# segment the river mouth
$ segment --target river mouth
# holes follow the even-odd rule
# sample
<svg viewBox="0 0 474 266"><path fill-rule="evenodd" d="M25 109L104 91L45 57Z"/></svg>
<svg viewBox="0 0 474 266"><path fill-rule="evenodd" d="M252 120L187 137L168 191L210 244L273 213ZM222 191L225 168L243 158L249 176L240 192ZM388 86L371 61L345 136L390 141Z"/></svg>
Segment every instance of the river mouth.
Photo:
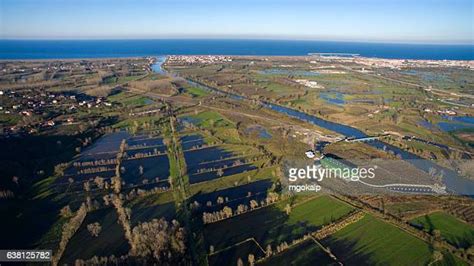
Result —
<svg viewBox="0 0 474 266"><path fill-rule="evenodd" d="M474 181L460 176L453 170L443 167L431 161L422 158L414 154L378 140L374 140L365 143L371 146L384 151L390 151L415 167L427 173L434 169L439 172L442 171L444 174L443 183L448 191L452 193L474 197ZM261 105L266 108L286 115L291 118L295 118L308 123L313 124L326 129L340 134L348 138L362 139L371 137L360 130L340 123L329 121L283 106L268 102L261 102ZM247 98L238 94L232 93L208 86L197 81L191 80L184 78L190 85L198 87L208 91L227 96L232 99L237 100L246 100ZM178 76L174 73L170 73L162 66L166 62L167 56L158 56L156 62L151 66L153 70L158 69L156 73L174 76Z"/></svg>

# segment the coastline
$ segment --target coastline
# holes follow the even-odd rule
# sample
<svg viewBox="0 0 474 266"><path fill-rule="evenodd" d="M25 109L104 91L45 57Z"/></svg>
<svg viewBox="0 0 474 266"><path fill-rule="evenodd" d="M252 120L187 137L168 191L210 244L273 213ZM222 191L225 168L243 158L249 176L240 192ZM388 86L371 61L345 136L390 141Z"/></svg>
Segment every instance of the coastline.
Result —
<svg viewBox="0 0 474 266"><path fill-rule="evenodd" d="M317 59L323 58L327 60L358 60L383 61L390 62L403 61L417 63L442 62L449 63L451 62L456 63L470 63L474 64L474 59L464 60L428 59L417 59L395 58L369 57L365 56L346 57L344 56L325 56L321 57L314 55L240 55L218 54L191 54L187 55L173 54L156 54L152 55L137 56L109 57L97 57L65 58L25 59L20 58L16 59L0 58L0 63L17 62L49 62L66 61L64 62L91 61L116 60L136 60L170 56L189 57L201 57L224 56L236 58L247 58L245 59L254 58L269 57L273 58L310 59L312 58Z"/></svg>
<svg viewBox="0 0 474 266"><path fill-rule="evenodd" d="M131 58L164 55L208 55L241 56L308 56L312 54L357 54L365 58L395 59L402 60L454 60L459 61L474 60L474 44L414 44L380 43L347 42L280 40L200 39L161 39L159 40L0 40L0 60L19 60L78 59L115 58Z"/></svg>

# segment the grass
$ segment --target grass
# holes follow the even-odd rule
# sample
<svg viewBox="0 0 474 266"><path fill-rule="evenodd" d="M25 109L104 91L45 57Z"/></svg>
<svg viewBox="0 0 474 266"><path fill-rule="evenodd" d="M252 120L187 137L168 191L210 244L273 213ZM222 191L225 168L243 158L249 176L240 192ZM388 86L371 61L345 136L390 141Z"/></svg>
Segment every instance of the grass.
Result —
<svg viewBox="0 0 474 266"><path fill-rule="evenodd" d="M223 140L227 143L237 143L241 142L241 139L238 130L234 128L228 127L221 127L216 130L214 134L215 136Z"/></svg>
<svg viewBox="0 0 474 266"><path fill-rule="evenodd" d="M131 107L131 106L136 107L143 106L152 102L149 98L141 96L133 96L129 98L128 98L121 102L125 105Z"/></svg>
<svg viewBox="0 0 474 266"><path fill-rule="evenodd" d="M399 202L401 203L396 203L390 204L386 206L386 209L393 214L397 215L401 215L405 213L420 211L430 207L429 202Z"/></svg>
<svg viewBox="0 0 474 266"><path fill-rule="evenodd" d="M192 196L198 193L210 193L219 190L232 187L236 184L241 185L248 183L248 178L249 176L252 182L269 178L274 176L275 167L268 167L270 168L257 169L246 172L228 176L221 177L208 182L203 182L194 184L190 186L190 192Z"/></svg>
<svg viewBox="0 0 474 266"><path fill-rule="evenodd" d="M274 82L269 82L265 84L266 86L266 90L270 91L277 94L288 94L293 93L297 91L298 90L289 86Z"/></svg>
<svg viewBox="0 0 474 266"><path fill-rule="evenodd" d="M351 224L334 234L324 241L331 249L336 256L341 259L344 264L353 265L363 264L380 265L424 265L431 260L431 251L429 245L421 240L405 232L398 228L376 218L370 215L366 215L363 219L355 223Z"/></svg>
<svg viewBox="0 0 474 266"><path fill-rule="evenodd" d="M464 222L449 214L442 212L436 212L426 215L413 219L410 223L421 226L424 230L433 234L433 230L439 230L442 236L446 241L459 248L467 248L474 244L474 227Z"/></svg>
<svg viewBox="0 0 474 266"><path fill-rule="evenodd" d="M311 240L307 240L289 249L284 252L274 256L257 264L258 265L284 266L289 265L337 265L324 251Z"/></svg>
<svg viewBox="0 0 474 266"><path fill-rule="evenodd" d="M140 129L144 129L145 130L151 128L155 125L155 123L159 122L161 118L156 116L142 116L144 117L131 118L120 121L120 122L113 125L114 128L132 128L137 131Z"/></svg>
<svg viewBox="0 0 474 266"><path fill-rule="evenodd" d="M123 83L130 82L128 81L133 81L141 77L144 77L141 75L137 76L127 76L119 77L117 78L116 83L122 84Z"/></svg>
<svg viewBox="0 0 474 266"><path fill-rule="evenodd" d="M309 224L318 225L322 225L330 223L347 214L353 209L350 206L342 202L328 196L323 196L313 200L309 201L299 205L291 211L288 222L295 224L301 221L306 220Z"/></svg>
<svg viewBox="0 0 474 266"><path fill-rule="evenodd" d="M263 257L264 255L263 251L259 248L255 242L251 240L245 242L228 249L220 252L216 254L210 255L208 258L209 265L222 265L222 262L228 262L227 265L236 265L239 257L246 266L248 262L248 255L253 254L256 258Z"/></svg>
<svg viewBox="0 0 474 266"><path fill-rule="evenodd" d="M68 222L69 218L65 218L61 217L52 225L49 231L42 236L38 244L41 248L45 249L49 249L56 250L60 241L63 229L63 226Z"/></svg>
<svg viewBox="0 0 474 266"><path fill-rule="evenodd" d="M206 128L221 127L232 127L234 126L232 122L224 117L220 114L216 112L212 111L205 111L188 117L195 121L196 125L202 127Z"/></svg>
<svg viewBox="0 0 474 266"><path fill-rule="evenodd" d="M21 116L20 116L16 114L4 114L3 112L1 113L0 114L0 124L5 125L3 126L11 125L15 125L21 120Z"/></svg>
<svg viewBox="0 0 474 266"><path fill-rule="evenodd" d="M191 95L193 97L203 97L208 95L209 93L209 92L203 89L196 87L189 87L185 89L187 93Z"/></svg>
<svg viewBox="0 0 474 266"><path fill-rule="evenodd" d="M153 102L150 98L139 95L132 94L125 92L122 92L118 93L108 97L108 100L115 102L118 102L128 107L138 107L153 103Z"/></svg>

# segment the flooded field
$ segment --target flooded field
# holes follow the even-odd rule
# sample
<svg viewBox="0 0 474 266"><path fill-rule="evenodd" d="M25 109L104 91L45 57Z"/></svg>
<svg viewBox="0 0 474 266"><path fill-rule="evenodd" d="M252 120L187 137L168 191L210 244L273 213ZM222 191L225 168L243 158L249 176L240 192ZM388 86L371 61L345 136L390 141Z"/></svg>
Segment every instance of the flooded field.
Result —
<svg viewBox="0 0 474 266"><path fill-rule="evenodd" d="M200 214L203 212L213 212L222 209L225 205L235 210L239 204L243 204L249 206L251 200L255 200L259 202L267 197L267 191L272 187L273 181L266 179L243 185L219 190L209 193L205 193L203 194L199 193L194 196L191 201L195 201L199 203L200 207L194 210L195 212Z"/></svg>
<svg viewBox="0 0 474 266"><path fill-rule="evenodd" d="M432 130L438 128L443 131L445 132L460 131L470 130L474 129L474 117L463 116L453 117L447 116L443 116L441 120L441 121L438 122L434 124L424 120L420 121L418 124L423 127Z"/></svg>
<svg viewBox="0 0 474 266"><path fill-rule="evenodd" d="M474 117L470 117L465 116L461 117L443 117L445 121L438 122L437 125L442 130L446 132L456 131L461 130L474 129Z"/></svg>
<svg viewBox="0 0 474 266"><path fill-rule="evenodd" d="M124 170L122 174L122 179L127 183L133 183L135 184L144 182L144 180L148 180L145 182L152 182L168 180L169 174L169 163L168 159L166 155L158 156L130 160L126 160L122 163Z"/></svg>
<svg viewBox="0 0 474 266"><path fill-rule="evenodd" d="M343 105L347 102L344 99L344 94L340 92L320 92L319 97L325 101L327 103L337 105Z"/></svg>
<svg viewBox="0 0 474 266"><path fill-rule="evenodd" d="M126 146L120 169L122 181L129 185L147 185L154 184L151 188L155 187L166 188L170 186L167 181L169 177L169 162L166 153L166 147L163 142L162 138L156 136L140 135L133 136L124 131L104 135L93 144L78 155L76 160L64 172L64 177L59 179L58 183L66 185L72 182L79 183L90 181L93 183L96 178L101 178L106 182L116 175L117 158L120 148L121 143L125 140ZM77 184L72 186L68 185L68 189L82 189L82 184Z"/></svg>
<svg viewBox="0 0 474 266"><path fill-rule="evenodd" d="M247 134L255 134L260 138L265 139L269 139L273 136L266 130L267 129L261 126L257 125L256 126L252 126L247 128L246 131Z"/></svg>
<svg viewBox="0 0 474 266"><path fill-rule="evenodd" d="M185 151L184 156L186 161L190 182L192 184L211 180L222 177L236 174L252 170L257 168L248 161L246 157L218 146L202 147L207 144L202 136L198 135L188 135L181 138L183 150Z"/></svg>
<svg viewBox="0 0 474 266"><path fill-rule="evenodd" d="M180 140L182 146L185 151L190 149L194 147L199 147L204 144L205 144L205 142L202 136L195 134L197 135L190 135L182 136Z"/></svg>

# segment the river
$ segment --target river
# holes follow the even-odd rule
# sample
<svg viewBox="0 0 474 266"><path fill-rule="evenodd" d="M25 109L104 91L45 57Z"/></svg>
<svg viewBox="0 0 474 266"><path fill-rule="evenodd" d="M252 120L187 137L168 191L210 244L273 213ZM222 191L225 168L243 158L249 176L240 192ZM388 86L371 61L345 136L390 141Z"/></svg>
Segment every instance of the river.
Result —
<svg viewBox="0 0 474 266"><path fill-rule="evenodd" d="M448 191L462 195L474 196L474 181L461 177L454 171L438 165L431 161L422 158L414 154L378 140L367 142L368 145L386 151L391 151L416 167L428 173L431 168L444 172L443 182ZM315 116L311 115L283 106L267 102L261 102L262 106L264 107L297 119L304 121L340 134L350 138L364 138L369 136L358 129L342 124L325 120ZM226 95L231 98L237 100L243 100L248 99L243 96L217 89L198 82L187 79L187 82L194 86L220 94ZM176 76L176 74L167 72L161 65L166 61L166 56L160 56L152 67L153 70L158 69L160 73L165 73Z"/></svg>

